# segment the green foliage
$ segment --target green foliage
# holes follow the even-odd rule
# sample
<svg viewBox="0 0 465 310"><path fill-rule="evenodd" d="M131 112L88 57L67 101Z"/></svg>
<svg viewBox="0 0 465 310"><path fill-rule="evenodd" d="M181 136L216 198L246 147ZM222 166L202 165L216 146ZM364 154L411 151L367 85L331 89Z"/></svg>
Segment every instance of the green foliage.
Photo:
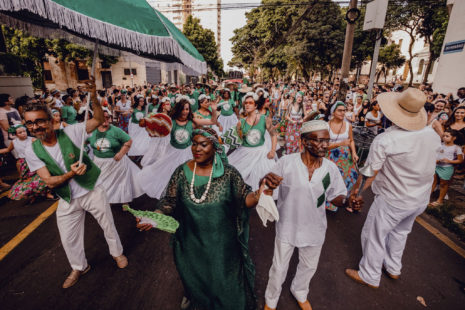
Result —
<svg viewBox="0 0 465 310"><path fill-rule="evenodd" d="M409 53L408 63L410 72L410 76L409 87L412 83L413 75L412 60L414 56L412 51L414 42L417 35L424 39L429 44L430 60L428 66L440 55L440 47L438 51L438 45L442 46L443 36L445 33L444 23L447 23L448 18L446 4L447 0L425 0L421 1L413 0L398 0L395 2L389 2L386 22L386 26L390 31L399 30L403 30L410 36ZM436 31L436 39L432 37ZM425 74L425 79L428 77Z"/></svg>
<svg viewBox="0 0 465 310"><path fill-rule="evenodd" d="M71 43L62 39L55 39L51 40L38 38L30 36L19 30L2 26L2 30L5 38L5 42L7 53L1 57L0 63L7 74L14 74L27 76L31 77L34 87L39 88L44 88L43 67L43 62L48 60L48 56L54 56L58 61L69 62L74 62L80 60L86 60L89 67L92 63L93 55L92 51L79 45ZM114 64L118 61L117 57L103 55L99 53L99 58L103 65L109 65Z"/></svg>
<svg viewBox="0 0 465 310"><path fill-rule="evenodd" d="M234 56L229 65L239 64L248 70L251 77L257 68L261 68L263 77L288 77L294 74L308 78L313 71L328 73L340 65L344 41L344 22L339 6L330 0L317 1L311 8L299 6L261 6L252 10L246 14L247 24L243 27L235 30L232 40L233 45L232 50ZM293 3L293 0L263 0L262 4Z"/></svg>
<svg viewBox="0 0 465 310"><path fill-rule="evenodd" d="M189 16L183 26L183 32L184 34L204 58L207 64L214 73L221 77L224 74L223 69L223 63L218 53L215 37L213 31L203 28L200 24L200 19Z"/></svg>
<svg viewBox="0 0 465 310"><path fill-rule="evenodd" d="M401 66L406 62L405 57L401 54L399 46L396 44L391 44L382 47L379 52L378 62L383 65L380 71L379 70L378 79L382 71L385 77L390 69L396 69Z"/></svg>

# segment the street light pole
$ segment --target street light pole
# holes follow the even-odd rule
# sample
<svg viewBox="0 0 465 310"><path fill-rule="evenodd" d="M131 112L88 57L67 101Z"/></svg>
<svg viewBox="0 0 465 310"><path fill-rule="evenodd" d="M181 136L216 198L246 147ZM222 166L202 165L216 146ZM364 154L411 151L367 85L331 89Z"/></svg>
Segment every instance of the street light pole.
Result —
<svg viewBox="0 0 465 310"><path fill-rule="evenodd" d="M355 23L348 22L347 23L344 46L342 63L341 70L341 74L340 87L339 92L338 99L345 102L346 94L348 90L348 79L349 73L352 54L353 43L355 27ZM357 8L357 0L350 0L349 6L349 10ZM353 19L356 13L349 12L348 16L350 20Z"/></svg>
<svg viewBox="0 0 465 310"><path fill-rule="evenodd" d="M344 82L347 83L349 74L351 60L353 44L354 35L355 27L355 23L351 23L347 23L345 38L345 41L343 55L341 70L341 77ZM350 0L349 9L357 9L357 0ZM349 16L349 18L353 18L353 16ZM351 14L356 14L354 13L348 13Z"/></svg>
<svg viewBox="0 0 465 310"><path fill-rule="evenodd" d="M376 31L377 37L374 52L372 61L371 66L370 76L367 95L368 99L372 99L372 94L374 81L376 70L378 59L380 47L382 36L382 29Z"/></svg>

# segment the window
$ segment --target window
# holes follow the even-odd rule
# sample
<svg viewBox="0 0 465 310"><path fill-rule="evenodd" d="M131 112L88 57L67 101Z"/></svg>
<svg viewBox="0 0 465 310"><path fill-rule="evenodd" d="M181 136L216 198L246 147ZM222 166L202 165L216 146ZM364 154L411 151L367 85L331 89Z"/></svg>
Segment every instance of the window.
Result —
<svg viewBox="0 0 465 310"><path fill-rule="evenodd" d="M79 62L77 66L77 76L79 81L82 81L89 80L89 73L88 68L85 62Z"/></svg>
<svg viewBox="0 0 465 310"><path fill-rule="evenodd" d="M419 75L421 75L423 71L424 63L425 62L424 59L421 59L419 63L419 65L417 73Z"/></svg>
<svg viewBox="0 0 465 310"><path fill-rule="evenodd" d="M130 75L131 69L128 68L124 68L124 75ZM132 69L132 73L133 75L137 75L137 71L136 69Z"/></svg>
<svg viewBox="0 0 465 310"><path fill-rule="evenodd" d="M433 73L433 69L435 64L435 62L432 62L430 66L430 70L429 70L428 74L432 74Z"/></svg>
<svg viewBox="0 0 465 310"><path fill-rule="evenodd" d="M44 69L43 74L45 81L53 81L53 79L51 69L50 63L48 61L44 61L43 63L43 67Z"/></svg>
<svg viewBox="0 0 465 310"><path fill-rule="evenodd" d="M44 70L44 73L43 71L45 81L53 81L51 70Z"/></svg>

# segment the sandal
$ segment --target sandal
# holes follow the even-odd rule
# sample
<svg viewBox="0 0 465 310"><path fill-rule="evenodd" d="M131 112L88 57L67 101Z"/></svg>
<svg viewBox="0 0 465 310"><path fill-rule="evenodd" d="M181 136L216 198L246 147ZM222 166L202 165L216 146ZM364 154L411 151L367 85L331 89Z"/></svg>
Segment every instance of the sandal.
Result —
<svg viewBox="0 0 465 310"><path fill-rule="evenodd" d="M458 215L453 218L453 221L458 224L463 224L465 221L465 214L460 214L462 215Z"/></svg>
<svg viewBox="0 0 465 310"><path fill-rule="evenodd" d="M437 201L435 201L430 203L429 202L428 207L440 207L444 204L442 203L440 203Z"/></svg>

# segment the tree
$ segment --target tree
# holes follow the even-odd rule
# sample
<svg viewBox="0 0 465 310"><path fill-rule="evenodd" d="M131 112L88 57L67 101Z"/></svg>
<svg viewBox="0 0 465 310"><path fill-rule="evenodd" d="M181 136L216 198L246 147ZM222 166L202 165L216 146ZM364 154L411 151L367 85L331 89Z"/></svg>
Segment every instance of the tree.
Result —
<svg viewBox="0 0 465 310"><path fill-rule="evenodd" d="M79 45L74 44L62 39L55 39L51 40L38 38L28 35L21 31L3 26L1 28L5 38L5 43L7 51L6 55L2 55L2 60L0 63L4 66L6 73L23 75L31 77L34 87L44 89L45 85L43 74L44 70L43 65L44 61L47 61L49 56L55 57L57 61L66 62L74 62L80 60L86 60L88 65L91 65L93 57L92 51ZM99 54L99 58L102 63L109 65L114 64L118 61L117 57L103 55Z"/></svg>
<svg viewBox="0 0 465 310"><path fill-rule="evenodd" d="M260 6L246 14L247 23L244 27L235 30L235 35L231 40L233 44L232 51L234 55L234 62L240 62L253 75L257 66L267 74L279 75L288 77L293 74L302 76L307 80L310 76L312 71L319 71L328 74L339 66L342 56L342 49L344 38L342 16L339 6L330 0L315 1L308 7L289 5L295 2L291 0L263 0L262 4L284 4L273 6Z"/></svg>
<svg viewBox="0 0 465 310"><path fill-rule="evenodd" d="M47 55L50 49L49 41L47 40L26 35L22 31L2 26L2 31L5 38L5 44L7 49L7 53L17 56L23 59L28 59L31 65L25 68L24 75L31 77L34 87L45 89L45 84L43 74L44 70L43 66L43 62L47 60Z"/></svg>
<svg viewBox="0 0 465 310"><path fill-rule="evenodd" d="M213 31L203 28L200 24L200 19L195 18L190 15L183 26L183 32L184 34L204 58L207 64L210 68L216 75L221 76L224 74L223 69L223 63L219 55Z"/></svg>
<svg viewBox="0 0 465 310"><path fill-rule="evenodd" d="M398 44L391 44L385 46L380 49L379 54L378 62L382 64L381 70L379 70L376 81L378 82L381 73L384 73L385 81L386 84L386 77L390 69L395 69L401 66L405 63L405 57L401 53Z"/></svg>
<svg viewBox="0 0 465 310"><path fill-rule="evenodd" d="M429 47L429 56L425 71L426 73L423 78L423 83L427 83L428 74L434 61L440 56L442 46L447 28L449 16L448 13L445 0L441 0L434 3L433 6L424 12L423 18L418 31L421 37L424 38Z"/></svg>
<svg viewBox="0 0 465 310"><path fill-rule="evenodd" d="M442 25L440 22L429 25L430 22L437 19L441 20L442 9L439 13L434 12L445 6L445 0L425 0L421 1L413 0L397 0L397 1L389 3L386 24L387 28L392 31L397 30L401 30L407 33L410 37L410 41L408 51L409 56L407 62L410 74L409 84L407 85L411 86L413 82L413 74L412 61L415 56L413 53L413 47L415 40L418 36L430 40L435 30Z"/></svg>

